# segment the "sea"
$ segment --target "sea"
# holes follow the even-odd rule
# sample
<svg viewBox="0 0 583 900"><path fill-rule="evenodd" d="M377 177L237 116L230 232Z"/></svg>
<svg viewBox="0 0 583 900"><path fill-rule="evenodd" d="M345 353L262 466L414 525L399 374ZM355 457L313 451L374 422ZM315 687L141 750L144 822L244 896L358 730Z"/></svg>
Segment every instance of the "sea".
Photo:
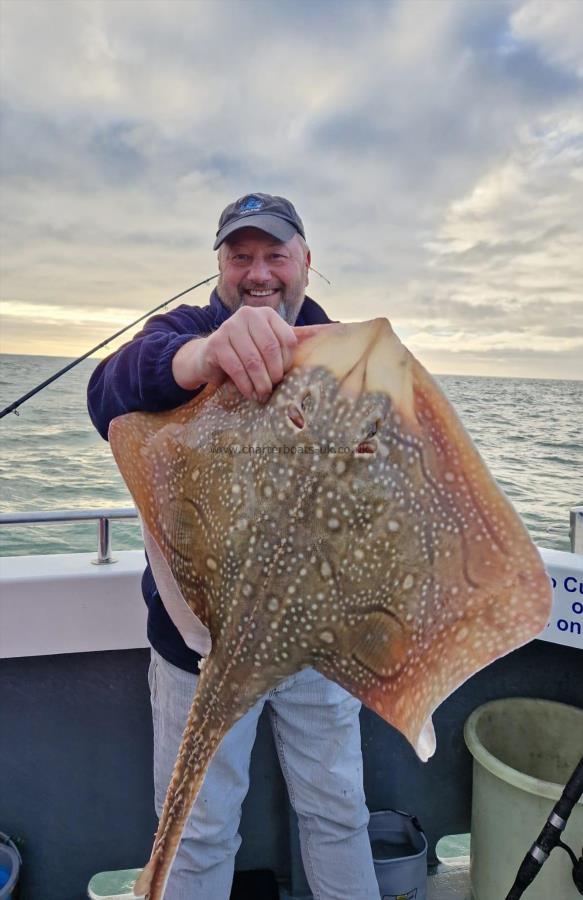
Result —
<svg viewBox="0 0 583 900"><path fill-rule="evenodd" d="M436 378L456 410L502 490L507 494L538 546L569 551L569 510L583 502L583 381L442 375ZM94 430L86 409L86 385L98 361L86 360L20 407L19 416L12 413L0 420L0 513L133 506L132 500L118 472L107 444ZM97 523L0 526L0 555L51 554L69 552L95 552ZM56 357L0 355L0 405L2 409L70 361ZM141 548L141 530L135 522L112 522L113 550Z"/></svg>

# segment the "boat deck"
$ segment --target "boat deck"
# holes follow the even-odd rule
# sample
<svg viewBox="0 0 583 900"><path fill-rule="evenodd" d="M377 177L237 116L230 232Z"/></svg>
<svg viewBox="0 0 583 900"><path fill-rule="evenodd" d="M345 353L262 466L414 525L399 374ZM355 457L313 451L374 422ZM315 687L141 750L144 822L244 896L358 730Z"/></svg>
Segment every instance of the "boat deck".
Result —
<svg viewBox="0 0 583 900"><path fill-rule="evenodd" d="M469 873L469 856L451 858L435 867L429 870L427 885L427 900L471 900ZM138 870L129 870L111 873L100 873L91 880L88 893L91 900L128 900L133 896L131 889ZM289 896L286 891L280 889L280 900L286 900ZM254 900L262 900L257 896ZM301 900L308 900L307 896Z"/></svg>
<svg viewBox="0 0 583 900"><path fill-rule="evenodd" d="M470 883L469 857L457 857L449 860L439 865L429 874L427 888L427 900L471 900Z"/></svg>

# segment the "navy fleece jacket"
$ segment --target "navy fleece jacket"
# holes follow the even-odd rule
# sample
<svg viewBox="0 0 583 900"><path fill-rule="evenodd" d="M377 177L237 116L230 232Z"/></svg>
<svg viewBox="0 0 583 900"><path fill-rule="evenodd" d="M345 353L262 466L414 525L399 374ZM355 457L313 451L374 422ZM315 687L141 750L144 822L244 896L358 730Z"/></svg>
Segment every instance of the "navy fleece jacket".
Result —
<svg viewBox="0 0 583 900"><path fill-rule="evenodd" d="M133 339L99 364L91 376L88 388L88 407L91 420L102 437L106 440L110 422L114 417L133 411L163 411L182 405L203 389L204 385L191 392L179 387L172 375L172 359L179 348L193 338L208 335L217 329L232 313L221 302L215 288L211 295L209 305L204 307L180 306L172 312L152 317ZM169 662L187 671L198 672L199 655L187 646L169 617L162 603L148 563L142 579L142 590L148 609L148 638L152 646ZM299 326L330 323L330 319L319 305L306 296L295 324Z"/></svg>

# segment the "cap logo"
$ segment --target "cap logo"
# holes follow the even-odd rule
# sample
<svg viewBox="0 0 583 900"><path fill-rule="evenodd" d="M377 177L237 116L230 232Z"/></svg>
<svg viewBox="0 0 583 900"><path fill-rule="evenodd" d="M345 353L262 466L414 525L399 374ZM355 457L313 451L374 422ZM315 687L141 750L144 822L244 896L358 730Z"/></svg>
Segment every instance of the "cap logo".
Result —
<svg viewBox="0 0 583 900"><path fill-rule="evenodd" d="M253 195L251 195L242 199L239 204L239 211L249 211L261 209L264 205L264 201L258 197Z"/></svg>

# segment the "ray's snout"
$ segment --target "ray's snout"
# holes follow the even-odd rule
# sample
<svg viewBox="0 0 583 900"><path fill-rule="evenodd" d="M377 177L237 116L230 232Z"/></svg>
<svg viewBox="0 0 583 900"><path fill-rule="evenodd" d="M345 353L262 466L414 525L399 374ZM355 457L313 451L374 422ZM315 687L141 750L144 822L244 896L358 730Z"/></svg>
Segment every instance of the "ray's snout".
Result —
<svg viewBox="0 0 583 900"><path fill-rule="evenodd" d="M379 318L365 322L322 326L305 341L300 343L295 353L294 366L323 366L337 379L341 392L355 400L365 394L381 393L390 396L392 403L407 420L413 420L413 357L396 335L387 319Z"/></svg>

